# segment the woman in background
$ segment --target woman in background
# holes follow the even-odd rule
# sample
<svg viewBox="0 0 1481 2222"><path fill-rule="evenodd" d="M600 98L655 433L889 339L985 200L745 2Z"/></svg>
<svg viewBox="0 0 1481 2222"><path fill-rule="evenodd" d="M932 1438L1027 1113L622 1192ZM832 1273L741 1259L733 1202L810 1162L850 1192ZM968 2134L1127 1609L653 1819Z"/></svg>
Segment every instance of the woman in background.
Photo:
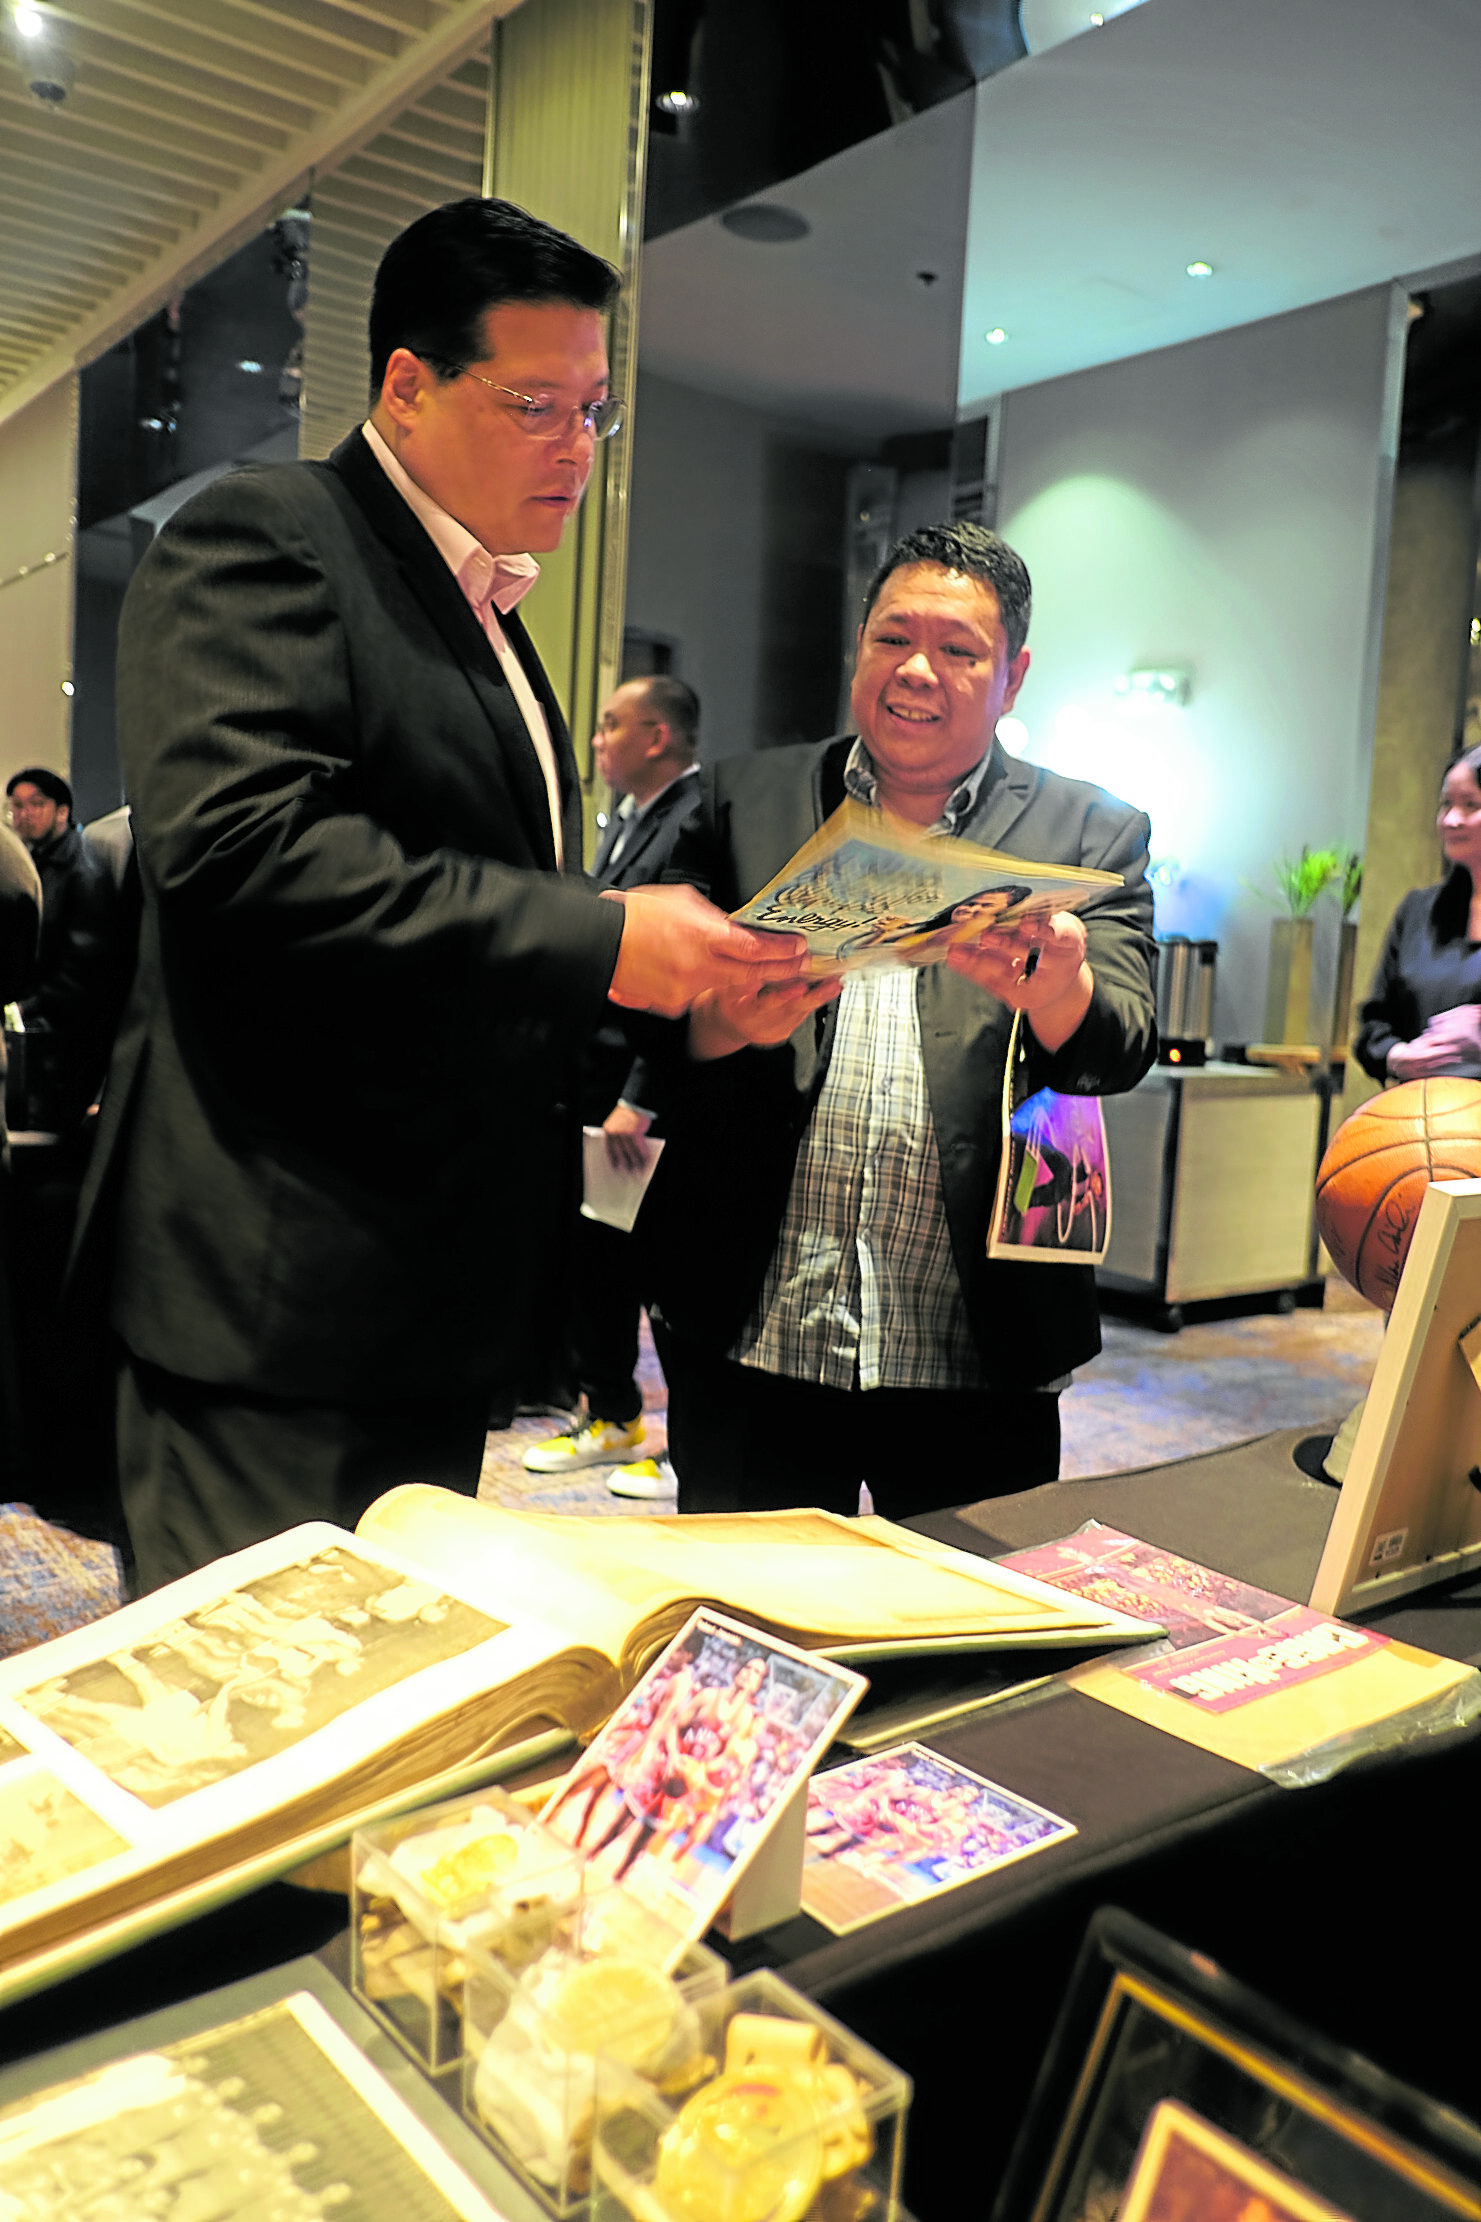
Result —
<svg viewBox="0 0 1481 2222"><path fill-rule="evenodd" d="M1402 899L1389 928L1367 1001L1362 1005L1354 1049L1361 1067L1374 1079L1400 1081L1452 1074L1481 1080L1481 746L1460 755L1445 773L1437 822L1448 873L1438 885L1413 890Z"/></svg>

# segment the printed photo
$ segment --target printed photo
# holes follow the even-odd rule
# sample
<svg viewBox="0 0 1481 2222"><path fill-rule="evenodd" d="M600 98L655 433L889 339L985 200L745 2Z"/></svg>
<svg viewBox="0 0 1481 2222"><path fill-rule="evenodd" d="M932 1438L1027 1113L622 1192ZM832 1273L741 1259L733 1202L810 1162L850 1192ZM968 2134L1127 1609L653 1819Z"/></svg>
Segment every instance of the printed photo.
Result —
<svg viewBox="0 0 1481 2222"><path fill-rule="evenodd" d="M1074 1824L916 1744L905 1744L818 1775L810 1785L802 1907L836 1934L843 1934L1075 1835Z"/></svg>
<svg viewBox="0 0 1481 2222"><path fill-rule="evenodd" d="M116 2062L76 2081L53 2087L0 2112L0 2207L9 2222L56 2222L63 2216L158 2218L158 2222L214 2222L214 2218L251 2217L277 2222L498 2222L494 2212L313 1998L302 1994L240 2021Z"/></svg>
<svg viewBox="0 0 1481 2222"><path fill-rule="evenodd" d="M129 1850L129 1844L48 1772L34 1767L9 1775L0 1787L0 1907L86 1871Z"/></svg>
<svg viewBox="0 0 1481 2222"><path fill-rule="evenodd" d="M588 1856L592 1881L620 1883L686 1935L698 1936L710 1925L768 1826L807 1775L866 1687L862 1676L761 1636L719 1615L702 1611L689 1623L619 1710L541 1814L548 1827Z"/></svg>
<svg viewBox="0 0 1481 2222"><path fill-rule="evenodd" d="M1118 2211L1121 2222L1253 2222L1351 2222L1349 2215L1310 2193L1243 2145L1176 2101L1163 2100L1151 2114Z"/></svg>
<svg viewBox="0 0 1481 2222"><path fill-rule="evenodd" d="M158 1809L288 1749L355 1706L424 1668L464 1653L499 1634L504 1625L423 1581L404 1576L335 1545L308 1560L258 1578L157 1630L152 1637L21 1692L17 1702L119 1787Z"/></svg>
<svg viewBox="0 0 1481 2222"><path fill-rule="evenodd" d="M990 1257L1033 1256L1038 1263L1058 1258L1077 1263L1098 1263L1109 1242L1111 1202L1109 1155L1099 1098L1068 1096L1043 1088L1020 1104L1011 1115L989 1245Z"/></svg>

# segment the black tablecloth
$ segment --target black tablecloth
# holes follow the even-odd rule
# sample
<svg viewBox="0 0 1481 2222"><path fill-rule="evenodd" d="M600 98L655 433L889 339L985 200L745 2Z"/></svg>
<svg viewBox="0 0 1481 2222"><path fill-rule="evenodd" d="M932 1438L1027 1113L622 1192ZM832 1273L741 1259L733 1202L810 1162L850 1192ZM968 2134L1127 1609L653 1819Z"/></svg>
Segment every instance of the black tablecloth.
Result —
<svg viewBox="0 0 1481 2222"><path fill-rule="evenodd" d="M771 1963L916 2079L907 2161L907 2201L924 2220L987 2209L1023 2112L1088 1918L1100 1903L1118 1903L1213 1958L1308 2022L1470 2114L1481 2114L1475 2046L1456 2040L1481 1989L1481 1933L1464 1883L1477 1831L1480 1729L1358 1767L1316 1788L1291 1791L1053 1683L976 1714L929 1738L934 1748L1075 1822L1075 1837L840 1940L804 1917L729 1951L738 1969ZM1296 1467L1299 1430L1138 1474L1056 1484L919 1521L939 1538L986 1555L1053 1539L1093 1517L1292 1597L1307 1595L1336 1494ZM0 2060L13 2058L311 1949L342 1922L343 1903L279 1885L0 2014ZM1390 1605L1372 1619L1388 1633L1464 1660L1481 1657L1481 1579Z"/></svg>

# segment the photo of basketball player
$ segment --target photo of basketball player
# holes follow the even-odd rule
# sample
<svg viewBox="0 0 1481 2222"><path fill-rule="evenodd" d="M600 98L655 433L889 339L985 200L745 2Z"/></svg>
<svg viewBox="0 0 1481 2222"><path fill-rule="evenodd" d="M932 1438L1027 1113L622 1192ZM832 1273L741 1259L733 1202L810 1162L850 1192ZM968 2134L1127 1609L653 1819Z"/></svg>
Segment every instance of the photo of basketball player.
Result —
<svg viewBox="0 0 1481 2222"><path fill-rule="evenodd" d="M816 1776L809 1789L803 1908L838 1935L1074 1836L1070 1822L918 1745L907 1743Z"/></svg>
<svg viewBox="0 0 1481 2222"><path fill-rule="evenodd" d="M545 1807L541 1817L557 1834L587 1855L593 1882L619 1882L689 1936L702 1934L728 1895L737 1874L862 1693L863 1678L714 1614L701 1611L672 1643Z"/></svg>

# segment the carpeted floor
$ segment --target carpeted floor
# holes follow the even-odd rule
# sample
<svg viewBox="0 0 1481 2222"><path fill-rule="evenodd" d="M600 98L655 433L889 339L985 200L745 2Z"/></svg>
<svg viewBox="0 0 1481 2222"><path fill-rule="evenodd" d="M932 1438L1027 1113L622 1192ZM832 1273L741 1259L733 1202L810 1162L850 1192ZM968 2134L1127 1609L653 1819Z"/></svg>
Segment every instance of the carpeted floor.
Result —
<svg viewBox="0 0 1481 2222"><path fill-rule="evenodd" d="M1332 1431L1366 1389L1382 1338L1383 1318L1334 1279L1328 1283L1326 1310L1200 1322L1173 1336L1108 1316L1101 1358L1080 1374L1062 1400L1063 1475L1076 1478L1175 1459L1293 1426ZM0 1658L107 1613L119 1602L117 1569L112 1550L43 1523L26 1505L0 1505ZM531 1417L488 1437L479 1496L506 1506L610 1515L667 1508L611 1496L603 1467L561 1478L528 1474L520 1463L525 1447L555 1431L560 1421ZM665 1387L645 1329L642 1368L647 1435L639 1455L658 1453L664 1445ZM988 1490L964 1467L960 1495L964 1501Z"/></svg>
<svg viewBox="0 0 1481 2222"><path fill-rule="evenodd" d="M1083 1369L1061 1401L1064 1478L1076 1478L1180 1458L1294 1425L1332 1432L1367 1389L1382 1337L1384 1318L1333 1276L1327 1283L1327 1309L1200 1322L1172 1335L1107 1315L1103 1321L1104 1350L1093 1366ZM512 1429L489 1435L479 1495L499 1504L552 1510L610 1513L649 1511L652 1505L611 1496L603 1467L561 1478L529 1474L520 1463L525 1447L555 1431L556 1421L522 1417ZM662 1378L645 1328L641 1369L647 1437L637 1457L662 1450L665 1413ZM975 1493L964 1474L963 1502Z"/></svg>
<svg viewBox="0 0 1481 2222"><path fill-rule="evenodd" d="M9 1656L114 1610L120 1601L118 1562L111 1547L73 1534L41 1520L27 1504L0 1504L0 1657Z"/></svg>

